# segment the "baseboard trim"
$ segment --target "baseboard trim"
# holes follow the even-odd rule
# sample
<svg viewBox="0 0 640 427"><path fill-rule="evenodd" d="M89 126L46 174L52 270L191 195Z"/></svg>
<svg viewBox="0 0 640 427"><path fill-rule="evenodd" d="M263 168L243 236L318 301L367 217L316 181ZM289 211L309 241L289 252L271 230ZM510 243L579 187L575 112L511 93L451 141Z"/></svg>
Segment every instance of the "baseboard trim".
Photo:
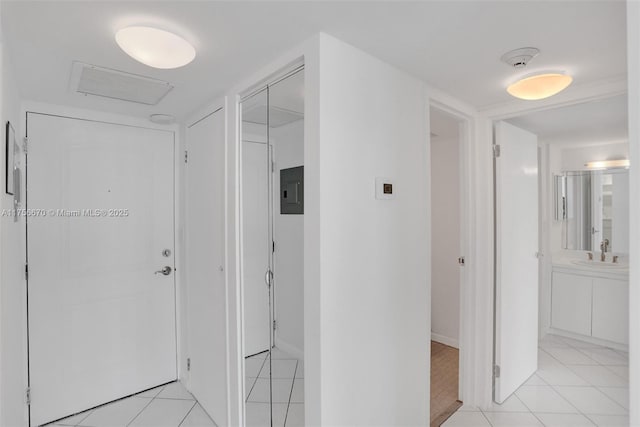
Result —
<svg viewBox="0 0 640 427"><path fill-rule="evenodd" d="M304 360L304 351L295 346L281 339L276 336L275 341L275 346L283 351L300 360Z"/></svg>
<svg viewBox="0 0 640 427"><path fill-rule="evenodd" d="M459 348L459 341L456 339L452 338L432 332L431 335L431 340L435 341L439 343L447 345L455 348Z"/></svg>
<svg viewBox="0 0 640 427"><path fill-rule="evenodd" d="M610 341L587 336L574 333L567 331L562 330L551 327L547 329L545 334L551 334L569 338L588 343L611 348L617 350L628 352L630 347L626 344L614 342Z"/></svg>

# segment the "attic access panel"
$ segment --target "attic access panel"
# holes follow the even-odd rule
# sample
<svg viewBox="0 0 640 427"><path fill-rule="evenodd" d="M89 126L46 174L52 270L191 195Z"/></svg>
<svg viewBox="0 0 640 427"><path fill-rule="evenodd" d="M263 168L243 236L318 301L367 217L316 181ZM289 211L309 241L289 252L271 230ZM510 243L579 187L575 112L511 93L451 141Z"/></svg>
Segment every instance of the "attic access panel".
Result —
<svg viewBox="0 0 640 427"><path fill-rule="evenodd" d="M304 166L300 166L281 170L280 173L280 214L304 214Z"/></svg>
<svg viewBox="0 0 640 427"><path fill-rule="evenodd" d="M72 70L71 83L71 90L80 94L97 96L126 101L149 105L157 105L174 86L168 82L148 77L74 61Z"/></svg>

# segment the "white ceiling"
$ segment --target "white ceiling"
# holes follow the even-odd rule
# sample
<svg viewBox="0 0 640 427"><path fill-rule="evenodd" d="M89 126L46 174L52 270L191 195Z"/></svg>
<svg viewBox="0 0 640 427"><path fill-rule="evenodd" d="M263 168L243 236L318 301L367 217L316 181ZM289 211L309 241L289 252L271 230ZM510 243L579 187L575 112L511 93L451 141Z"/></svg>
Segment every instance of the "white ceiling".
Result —
<svg viewBox="0 0 640 427"><path fill-rule="evenodd" d="M628 141L628 127L627 96L623 95L601 100L533 113L508 120L511 123L538 135L539 140L549 143L568 145L591 145L601 143Z"/></svg>
<svg viewBox="0 0 640 427"><path fill-rule="evenodd" d="M393 1L348 2L310 1L285 2L209 1L3 1L2 5L2 23L22 95L25 99L145 116L151 113L170 113L182 118L293 46L317 32L324 31L368 52L479 108L511 101L504 88L516 75L549 68L566 70L575 76L574 87L593 82L624 77L626 70L625 1L429 1L415 2ZM69 74L74 60L148 76L171 82L176 87L159 105L152 107L68 93ZM178 33L196 44L197 56L193 63L175 70L155 70L137 62L118 49L113 36L117 29L132 24L151 25ZM525 46L534 46L542 50L525 71L515 72L498 59L505 51Z"/></svg>

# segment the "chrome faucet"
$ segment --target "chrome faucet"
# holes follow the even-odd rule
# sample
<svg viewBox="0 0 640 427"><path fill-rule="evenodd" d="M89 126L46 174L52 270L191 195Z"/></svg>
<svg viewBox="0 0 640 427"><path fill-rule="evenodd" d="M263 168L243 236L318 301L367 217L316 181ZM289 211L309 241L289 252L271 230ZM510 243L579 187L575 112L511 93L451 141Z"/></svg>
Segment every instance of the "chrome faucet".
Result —
<svg viewBox="0 0 640 427"><path fill-rule="evenodd" d="M604 239L601 243L600 247L601 251L601 261L604 262L606 258L605 252L606 254L609 245L609 241L608 239Z"/></svg>

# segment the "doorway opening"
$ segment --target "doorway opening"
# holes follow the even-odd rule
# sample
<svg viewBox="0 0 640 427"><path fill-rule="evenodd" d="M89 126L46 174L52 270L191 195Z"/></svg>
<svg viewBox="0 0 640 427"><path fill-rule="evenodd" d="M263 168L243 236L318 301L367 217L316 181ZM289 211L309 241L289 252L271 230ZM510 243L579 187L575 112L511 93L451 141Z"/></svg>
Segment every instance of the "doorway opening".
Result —
<svg viewBox="0 0 640 427"><path fill-rule="evenodd" d="M462 186L463 182L462 167L464 120L443 110L432 107L430 111L431 197L431 237L432 241L431 262L431 375L430 421L431 426L439 426L462 406L460 341L461 323L461 285L463 278L460 269L464 264L462 230L461 226L463 209Z"/></svg>
<svg viewBox="0 0 640 427"><path fill-rule="evenodd" d="M299 67L244 98L241 103L242 126L241 145L241 206L243 349L245 379L244 404L246 425L296 426L304 424L304 178L304 69Z"/></svg>
<svg viewBox="0 0 640 427"><path fill-rule="evenodd" d="M508 408L522 412L511 422L571 425L627 425L629 404L628 343L629 320L628 303L629 281L628 253L629 215L627 96L623 94L525 114L495 122L496 269L494 373L494 408L484 413L491 422L494 412Z"/></svg>

